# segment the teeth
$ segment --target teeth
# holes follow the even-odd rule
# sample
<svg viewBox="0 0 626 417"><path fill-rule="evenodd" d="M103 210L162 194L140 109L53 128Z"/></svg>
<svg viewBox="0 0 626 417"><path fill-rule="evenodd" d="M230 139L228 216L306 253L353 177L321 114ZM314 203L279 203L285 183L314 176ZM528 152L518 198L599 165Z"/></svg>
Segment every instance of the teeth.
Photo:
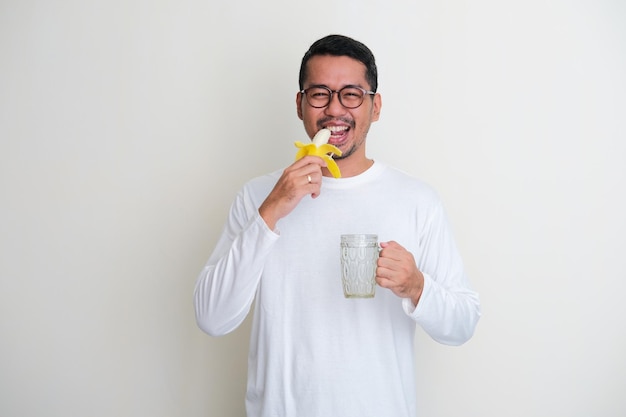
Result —
<svg viewBox="0 0 626 417"><path fill-rule="evenodd" d="M341 132L347 130L348 128L348 126L330 126L326 127L328 129L333 133Z"/></svg>

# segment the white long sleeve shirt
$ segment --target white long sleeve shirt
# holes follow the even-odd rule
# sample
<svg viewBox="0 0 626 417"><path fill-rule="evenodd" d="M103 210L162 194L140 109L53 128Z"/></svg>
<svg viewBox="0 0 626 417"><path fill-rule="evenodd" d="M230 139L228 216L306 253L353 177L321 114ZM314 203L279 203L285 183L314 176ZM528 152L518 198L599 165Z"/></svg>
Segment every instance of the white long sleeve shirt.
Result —
<svg viewBox="0 0 626 417"><path fill-rule="evenodd" d="M358 417L373 416L415 417L417 413L414 356L414 332L417 324L435 340L450 345L462 344L472 336L480 315L479 298L470 288L440 201L434 191L425 184L377 161L369 170L355 177L337 179L324 177L319 198L305 197L289 215L278 222L277 231L269 230L257 211L282 173L277 172L252 180L241 190L233 204L225 228L196 285L194 300L198 325L210 335L224 335L239 326L254 304L254 315L249 353L246 404L248 417L292 416L303 417ZM424 289L417 308L407 299L400 299L389 290L378 287L374 299L345 299L342 291L340 275L340 235L348 233L377 233L380 241L395 240L412 253L425 278Z"/></svg>

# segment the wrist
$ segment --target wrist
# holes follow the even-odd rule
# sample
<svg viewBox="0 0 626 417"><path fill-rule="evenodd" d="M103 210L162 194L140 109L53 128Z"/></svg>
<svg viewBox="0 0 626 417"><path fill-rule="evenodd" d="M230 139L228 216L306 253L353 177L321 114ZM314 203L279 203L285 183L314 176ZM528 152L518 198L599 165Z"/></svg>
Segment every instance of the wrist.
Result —
<svg viewBox="0 0 626 417"><path fill-rule="evenodd" d="M269 211L263 204L258 210L260 216L266 224L270 230L275 230L277 221L269 214Z"/></svg>
<svg viewBox="0 0 626 417"><path fill-rule="evenodd" d="M413 304L413 305L417 306L421 297L422 291L420 288L415 295L411 296L411 301Z"/></svg>
<svg viewBox="0 0 626 417"><path fill-rule="evenodd" d="M414 305L417 306L423 292L424 284L424 278L423 274L419 271L418 272L417 285L410 297L411 300Z"/></svg>

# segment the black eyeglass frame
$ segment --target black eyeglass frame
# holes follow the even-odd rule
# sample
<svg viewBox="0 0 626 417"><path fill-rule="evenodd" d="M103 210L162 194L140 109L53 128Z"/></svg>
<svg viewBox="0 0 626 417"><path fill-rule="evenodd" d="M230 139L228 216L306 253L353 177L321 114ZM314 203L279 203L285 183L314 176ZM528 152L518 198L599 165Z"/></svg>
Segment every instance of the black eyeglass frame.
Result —
<svg viewBox="0 0 626 417"><path fill-rule="evenodd" d="M306 98L309 105L314 108L324 108L329 106L332 101L333 95L336 92L341 105L349 109L354 109L359 107L363 104L366 95L374 95L377 93L373 91L366 90L361 87L353 85L347 85L338 90L333 90L328 87L324 85L314 85L300 91ZM362 99L358 105L350 107L345 105L342 100L341 92L349 88L356 89L360 90L363 94ZM307 92L314 88L321 88L326 90L329 92L329 96L328 101L325 105L321 106L314 105L309 101Z"/></svg>

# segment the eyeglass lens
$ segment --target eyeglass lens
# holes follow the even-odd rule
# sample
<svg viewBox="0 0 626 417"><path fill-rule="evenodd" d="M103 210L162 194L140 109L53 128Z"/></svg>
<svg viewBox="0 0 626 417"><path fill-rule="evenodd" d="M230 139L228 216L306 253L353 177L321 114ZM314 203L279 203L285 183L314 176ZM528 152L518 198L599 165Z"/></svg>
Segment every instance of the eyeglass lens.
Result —
<svg viewBox="0 0 626 417"><path fill-rule="evenodd" d="M335 92L325 87L310 87L304 91L308 102L312 107L319 108L325 107L330 103L332 96ZM354 108L359 107L362 103L365 95L363 91L356 87L347 86L336 92L338 94L340 103L347 108Z"/></svg>

